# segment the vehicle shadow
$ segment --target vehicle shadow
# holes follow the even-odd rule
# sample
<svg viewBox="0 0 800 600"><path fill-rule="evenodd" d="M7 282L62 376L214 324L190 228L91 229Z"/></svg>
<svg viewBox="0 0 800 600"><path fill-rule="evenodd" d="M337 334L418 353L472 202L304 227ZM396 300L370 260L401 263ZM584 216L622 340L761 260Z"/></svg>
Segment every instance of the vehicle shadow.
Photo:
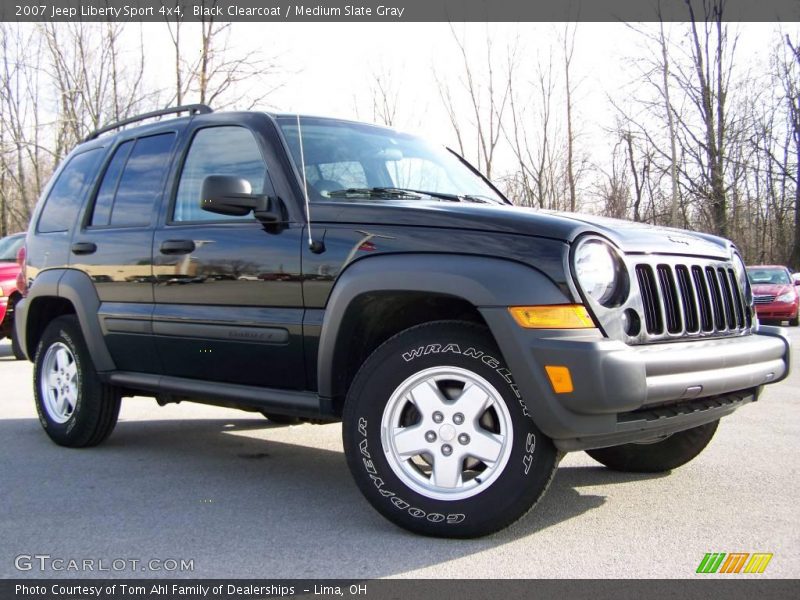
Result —
<svg viewBox="0 0 800 600"><path fill-rule="evenodd" d="M549 490L536 509L512 527L490 537L474 540L445 540L420 537L401 530L379 516L361 496L351 478L338 443L338 425L281 428L279 432L261 418L122 421L106 444L95 449L69 450L55 446L46 438L35 419L0 419L0 454L7 493L0 495L0 513L15 516L0 527L4 542L0 557L0 577L23 575L13 569L13 556L32 551L76 557L182 558L194 560L194 571L185 573L129 573L124 576L358 578L386 577L440 564L531 536L602 505L605 497L580 492L581 487L641 480L648 476L616 473L603 468L560 468ZM327 448L310 446L318 432ZM61 576L65 573L35 573L36 577ZM104 576L96 572L69 576Z"/></svg>
<svg viewBox="0 0 800 600"><path fill-rule="evenodd" d="M10 342L6 339L2 339L4 340L0 340L0 361L8 360L9 361L14 361L16 360L13 355Z"/></svg>

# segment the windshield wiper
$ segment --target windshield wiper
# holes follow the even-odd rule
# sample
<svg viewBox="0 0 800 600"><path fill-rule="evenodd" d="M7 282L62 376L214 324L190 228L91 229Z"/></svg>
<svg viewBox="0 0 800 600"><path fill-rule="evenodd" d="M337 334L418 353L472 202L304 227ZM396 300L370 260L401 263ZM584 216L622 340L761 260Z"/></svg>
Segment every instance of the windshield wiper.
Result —
<svg viewBox="0 0 800 600"><path fill-rule="evenodd" d="M419 199L423 195L444 200L455 202L465 201L483 203L495 203L487 197L474 195L462 195L433 191L399 188L377 187L372 188L352 188L328 192L328 196L334 198L357 198L361 197L374 198L409 199Z"/></svg>
<svg viewBox="0 0 800 600"><path fill-rule="evenodd" d="M351 188L331 191L327 192L328 197L335 198L379 198L402 199L420 199L419 195L409 190L405 190L397 188L374 187L372 188Z"/></svg>
<svg viewBox="0 0 800 600"><path fill-rule="evenodd" d="M465 201L479 203L483 203L496 204L497 202L486 196L466 194L456 194L432 191L408 189L403 191L405 191L437 198L445 200L458 202Z"/></svg>

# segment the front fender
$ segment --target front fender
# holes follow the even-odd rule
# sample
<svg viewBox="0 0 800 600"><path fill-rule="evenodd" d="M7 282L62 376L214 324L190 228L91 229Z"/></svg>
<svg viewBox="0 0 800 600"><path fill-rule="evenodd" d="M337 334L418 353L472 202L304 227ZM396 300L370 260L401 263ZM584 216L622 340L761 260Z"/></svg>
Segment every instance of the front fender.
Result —
<svg viewBox="0 0 800 600"><path fill-rule="evenodd" d="M319 345L317 369L319 396L326 398L334 397L334 366L337 352L344 351L346 343L340 340L343 319L351 303L363 294L392 291L443 294L462 299L477 308L535 304L560 304L574 302L553 281L540 272L526 265L509 260L461 255L426 254L379 255L354 262L338 278L326 305ZM503 340L497 339L499 346L503 351Z"/></svg>

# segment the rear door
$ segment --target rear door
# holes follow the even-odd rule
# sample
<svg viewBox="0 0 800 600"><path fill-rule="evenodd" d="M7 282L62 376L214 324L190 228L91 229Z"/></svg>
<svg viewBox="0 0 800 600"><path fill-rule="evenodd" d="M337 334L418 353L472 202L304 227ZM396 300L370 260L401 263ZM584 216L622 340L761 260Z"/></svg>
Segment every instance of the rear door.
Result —
<svg viewBox="0 0 800 600"><path fill-rule="evenodd" d="M213 381L302 390L305 384L302 350L302 323L303 311L300 258L302 224L289 222L277 227L266 227L252 216L230 217L203 211L200 207L202 179L211 175L227 175L248 179L253 193L275 195L267 159L270 153L264 133L236 122L199 119L193 123L171 190L171 201L153 240L155 287L154 335L166 375Z"/></svg>
<svg viewBox="0 0 800 600"><path fill-rule="evenodd" d="M160 366L150 332L153 306L152 243L153 231L177 134L174 130L119 141L109 154L103 169L103 175L96 187L80 228L72 238L70 267L85 271L93 280L101 305L98 315L108 348L119 370L153 373L160 372Z"/></svg>

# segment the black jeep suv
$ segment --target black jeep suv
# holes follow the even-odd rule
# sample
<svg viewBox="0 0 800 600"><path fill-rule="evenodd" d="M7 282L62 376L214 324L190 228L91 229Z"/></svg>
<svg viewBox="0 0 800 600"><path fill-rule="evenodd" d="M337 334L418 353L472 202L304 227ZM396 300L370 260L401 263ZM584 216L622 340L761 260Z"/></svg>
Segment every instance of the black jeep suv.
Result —
<svg viewBox="0 0 800 600"><path fill-rule="evenodd" d="M423 534L469 538L496 531L524 515L544 493L564 451L583 450L613 470L666 471L694 459L712 438L720 418L757 399L764 385L786 377L790 345L780 328L759 326L743 261L730 241L716 237L599 218L517 208L462 158L416 137L375 126L330 119L256 113L214 113L202 104L177 108L189 115L123 129L136 118L104 128L76 147L54 175L35 212L26 240L25 297L17 307L18 337L34 368L34 394L41 424L56 444L78 447L100 444L114 429L122 396L153 396L160 402L196 401L257 411L274 420L343 421L344 453L357 484L374 507L394 523Z"/></svg>

